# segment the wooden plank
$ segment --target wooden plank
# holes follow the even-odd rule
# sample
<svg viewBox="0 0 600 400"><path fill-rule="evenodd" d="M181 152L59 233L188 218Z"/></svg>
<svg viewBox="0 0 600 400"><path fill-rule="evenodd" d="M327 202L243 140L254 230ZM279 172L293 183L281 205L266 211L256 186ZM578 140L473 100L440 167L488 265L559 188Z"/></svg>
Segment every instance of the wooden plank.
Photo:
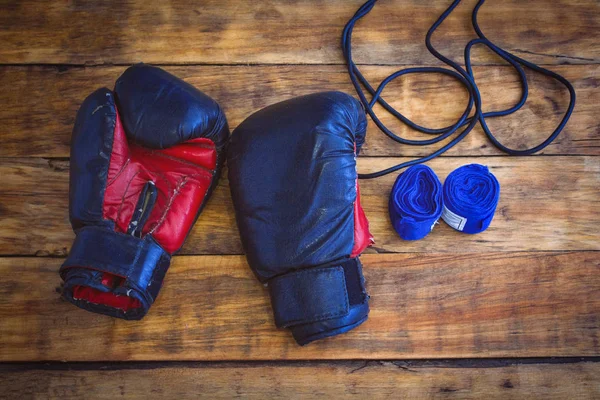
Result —
<svg viewBox="0 0 600 400"><path fill-rule="evenodd" d="M596 157L532 157L518 158L497 157L493 158L438 158L428 163L443 182L448 174L460 166L474 162L487 165L498 180L501 186L500 198L495 217L490 227L483 233L471 236L455 231L442 222L425 239L410 243L400 240L393 230L389 221L388 200L395 177L393 173L385 177L369 181L361 181L362 204L369 219L371 231L375 238L374 251L393 252L415 251L422 252L505 251L538 250L600 250L600 232L597 221L600 217L600 202L598 196L600 185L600 159ZM370 172L392 165L407 159L365 158L359 161L359 171Z"/></svg>
<svg viewBox="0 0 600 400"><path fill-rule="evenodd" d="M38 0L26 2L3 2L0 24L3 28L0 32L0 63L52 63L91 64L147 62L161 63L343 63L339 38L345 24L365 0L262 2L258 5L253 1L214 0L193 6L182 0L159 3L145 0L100 2L50 2ZM531 0L527 2L511 0L485 5L480 12L480 23L484 31L493 41L535 62L555 64L564 63L597 63L600 59L600 46L593 33L600 31L600 15L598 3L593 0ZM354 51L358 62L405 64L435 63L423 43L428 28L449 4L446 0L428 1L411 0L382 2L356 27ZM440 51L460 60L465 43L474 37L470 22L470 13L476 1L470 0L460 6L433 38ZM480 63L499 62L488 54L477 52L474 60Z"/></svg>
<svg viewBox="0 0 600 400"><path fill-rule="evenodd" d="M550 250L600 250L600 202L598 198L600 183L600 157L581 157L545 157L439 158L429 163L443 182L449 172L462 165L474 162L487 164L501 183L500 202L493 222L486 232L476 235L468 235L455 231L440 221L432 233L423 240L409 242L401 240L394 231L389 221L388 199L395 175L361 182L362 202L377 244L366 252L468 252ZM0 233L0 255L66 256L74 237L68 219L68 161L26 158L0 159L0 174L3 178L3 189L0 195L0 214L3 218ZM242 249L225 172L222 179L183 247L182 254L242 254ZM407 159L359 157L359 170L367 172L393 165Z"/></svg>
<svg viewBox="0 0 600 400"><path fill-rule="evenodd" d="M452 254L383 254L362 256L371 306L369 321L347 334L316 342L304 347L296 345L288 331L274 328L267 289L257 282L242 256L176 256L161 293L149 315L143 321L125 321L86 312L62 301L57 291L61 280L57 273L61 260L44 258L0 258L0 315L0 361L216 360L365 359L510 357L599 356L598 333L600 329L600 252Z"/></svg>
<svg viewBox="0 0 600 400"><path fill-rule="evenodd" d="M12 89L0 92L0 130L3 140L0 156L17 156L68 157L71 132L76 112L84 98L95 89L103 86L112 87L117 77L124 71L123 67L71 68L37 67L0 67L0 86ZM224 107L231 127L235 127L252 113L268 105L296 96L326 90L340 90L355 94L343 66L213 66L191 67L165 67L214 98ZM463 111L467 100L466 91L456 82L437 73L407 77L390 85L384 94L391 104L422 125L436 128L451 125ZM531 147L543 141L554 129L562 117L568 103L568 95L565 89L554 81L530 73L530 93L528 103L522 111L497 121L489 120L489 125L503 143L516 148ZM555 70L571 80L577 92L578 100L573 116L563 133L542 153L557 155L600 155L600 123L597 117L597 105L600 101L600 66L556 66ZM507 109L519 99L520 87L517 78L510 67L481 67L475 69L486 110ZM392 141L370 121L366 143L361 154L368 156L426 156L440 146L403 146ZM490 144L480 128L476 128L465 140L445 154L455 156L503 154ZM381 113L382 120L401 136L416 139L431 136L416 133L389 116ZM399 67L370 66L362 69L374 84Z"/></svg>
<svg viewBox="0 0 600 400"><path fill-rule="evenodd" d="M73 399L90 398L111 400L116 398L147 399L149 393L162 398L193 399L201 398L220 399L241 398L256 399L280 399L355 398L386 399L390 398L423 399L445 398L450 399L492 399L525 398L562 399L568 398L591 399L600 398L600 362L590 362L551 364L531 363L485 368L475 367L455 368L438 365L395 361L363 362L349 362L264 363L252 364L225 363L215 364L144 365L105 367L95 370L82 368L53 370L45 368L13 371L6 369L0 375L0 388L4 388L0 399L22 398Z"/></svg>

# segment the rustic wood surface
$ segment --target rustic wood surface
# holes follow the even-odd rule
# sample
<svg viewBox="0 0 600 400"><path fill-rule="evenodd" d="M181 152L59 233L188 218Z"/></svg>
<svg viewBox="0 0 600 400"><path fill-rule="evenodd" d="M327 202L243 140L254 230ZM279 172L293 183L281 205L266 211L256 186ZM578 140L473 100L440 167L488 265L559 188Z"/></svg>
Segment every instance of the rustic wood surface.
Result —
<svg viewBox="0 0 600 400"><path fill-rule="evenodd" d="M450 252L454 253L500 251L600 250L600 202L598 196L600 185L600 164L595 156L561 156L557 157L470 157L449 157L439 158L429 163L443 181L450 172L461 165L475 162L487 164L501 184L501 196L495 217L489 229L479 235L467 235L454 230L442 222L436 226L431 234L421 241L401 241L388 221L388 198L395 176L391 175L378 179L361 181L361 200L376 242L366 253L413 252ZM0 236L0 254L9 255L66 256L74 237L68 218L68 161L36 158L0 158L0 174L5 184L0 196L2 207L6 209ZM180 254L243 254L238 233L225 170L219 185L191 232ZM369 172L407 160L402 158L359 157L359 170Z"/></svg>
<svg viewBox="0 0 600 400"><path fill-rule="evenodd" d="M161 1L135 0L126 2L45 1L12 2L4 0L0 23L4 28L0 33L0 63L60 63L92 65L118 63L130 64L141 61L158 64L215 63L219 64L246 63L339 63L343 61L339 46L341 29L363 1L334 0L330 1L267 1L241 3L237 0L213 0L193 3L183 0L165 2ZM504 47L539 63L598 63L600 59L600 44L597 39L600 23L597 0L491 0L480 11L480 24L486 35ZM446 0L425 1L409 0L399 3L395 1L382 1L356 29L356 60L362 63L389 64L429 64L437 61L424 49L424 38L428 28L450 3ZM437 47L459 59L467 41L473 37L469 14L477 0L465 0L434 37ZM474 59L480 63L490 63L490 55L479 55Z"/></svg>
<svg viewBox="0 0 600 400"><path fill-rule="evenodd" d="M262 363L242 364L238 363L198 364L180 363L171 366L155 365L86 365L71 369L50 370L38 367L31 370L1 371L0 383L9 389L0 398L10 400L24 396L42 399L50 397L78 400L82 398L109 399L122 398L147 399L149 391L155 398L195 399L201 396L213 399L247 398L254 399L288 399L291 392L301 399L344 398L353 397L375 399L417 399L428 398L451 399L516 399L521 398L570 399L600 398L600 386L596 377L600 374L600 363L583 362L564 364L544 364L537 361L522 364L515 362L482 364L472 363L455 364L450 362L433 363L390 361L366 362L353 362L309 363ZM319 376L319 384L315 386L315 376Z"/></svg>
<svg viewBox="0 0 600 400"><path fill-rule="evenodd" d="M247 267L236 228L226 173L171 268L160 296L144 321L128 322L84 312L61 300L58 267L68 253L74 236L68 222L69 139L76 111L87 94L101 86L110 87L127 66L142 61L159 65L209 94L223 106L232 129L257 109L284 99L321 90L341 90L353 94L339 46L341 29L363 0L202 1L17 1L0 0L0 130L3 142L0 157L0 398L232 398L356 397L361 398L600 398L600 379L600 99L600 3L596 0L488 0L479 13L481 27L491 40L522 57L544 65L571 80L577 93L577 105L568 126L552 145L534 157L508 157L492 146L479 127L447 154L429 163L442 180L456 167L474 162L488 165L502 186L499 208L489 229L480 235L463 235L440 223L424 241L401 242L388 222L387 197L395 176L361 182L362 202L377 243L362 257L372 309L368 322L349 333L299 348L288 332L274 328L268 296ZM407 66L440 65L425 49L423 36L450 0L383 0L355 27L354 56L362 71L375 84L391 72ZM436 75L408 76L388 86L383 97L421 125L438 127L453 123L467 102L466 90L450 78ZM489 123L503 143L520 149L541 142L558 123L568 102L566 89L553 81L528 72L530 92L526 107L509 117ZM472 56L485 110L498 110L512 105L519 97L519 83L513 70L485 49L475 49ZM417 147L396 145L370 123L358 170L372 171L430 153L437 146ZM461 62L464 44L473 37L469 14L477 0L465 0L432 39L442 53ZM382 120L403 137L423 138L382 113Z"/></svg>
<svg viewBox="0 0 600 400"><path fill-rule="evenodd" d="M0 87L12 87L0 93L0 129L3 139L0 157L68 157L70 136L77 109L88 94L101 86L112 87L124 67L35 67L0 68ZM232 129L252 113L266 106L292 97L324 90L339 90L354 93L344 66L232 66L226 67L204 66L166 67L165 69L183 78L214 98L223 106ZM454 81L438 74L423 74L418 76L410 76L389 85L384 94L391 104L422 125L438 128L454 123L464 110L468 98L465 90ZM502 142L516 148L533 146L543 141L553 130L561 119L568 104L568 91L555 81L530 73L530 96L526 106L514 115L497 121L490 119L489 124ZM578 102L571 120L561 135L540 154L565 155L600 155L600 122L597 117L600 100L600 65L586 66L561 66L552 68L572 81L577 92ZM486 110L506 109L519 100L520 88L517 77L510 67L495 66L474 68ZM400 146L383 134L370 121L366 143L360 153L364 156L424 156L439 146ZM458 145L446 155L503 155L486 138L478 126ZM382 112L381 119L400 135L415 138L424 138ZM398 67L362 66L364 73L376 83Z"/></svg>
<svg viewBox="0 0 600 400"><path fill-rule="evenodd" d="M72 361L187 360L391 359L410 358L521 357L593 356L599 354L598 332L600 325L600 252L551 252L436 254L369 254L362 257L371 307L368 321L348 334L319 341L305 347L296 345L288 331L275 329L266 288L256 282L243 256L182 256L175 258L160 295L148 316L141 321L118 320L77 309L60 298L59 259L13 257L0 259L0 273L3 277L0 300L0 335L5 343L0 349L0 361L30 361L49 360Z"/></svg>

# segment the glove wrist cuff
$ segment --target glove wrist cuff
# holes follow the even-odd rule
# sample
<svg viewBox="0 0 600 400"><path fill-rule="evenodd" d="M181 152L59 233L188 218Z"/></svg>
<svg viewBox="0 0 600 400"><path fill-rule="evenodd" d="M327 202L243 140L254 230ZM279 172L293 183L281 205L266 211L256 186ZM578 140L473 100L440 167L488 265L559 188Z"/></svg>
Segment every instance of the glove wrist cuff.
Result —
<svg viewBox="0 0 600 400"><path fill-rule="evenodd" d="M367 297L360 262L357 257L345 261L307 269L299 270L271 279L268 284L273 308L276 325L281 328L291 328L299 344L305 344L322 337L330 336L350 330L360 322L364 321L368 312ZM357 314L357 307L363 310ZM344 330L343 327L352 326Z"/></svg>
<svg viewBox="0 0 600 400"><path fill-rule="evenodd" d="M127 319L140 319L145 315L157 296L170 263L170 255L163 249L148 235L142 239L96 226L88 226L79 230L68 257L61 267L60 274L64 282L63 295L67 300L80 307L91 311ZM119 306L129 300L135 301L135 307ZM91 295L79 299L82 290ZM111 278L107 284L107 275Z"/></svg>

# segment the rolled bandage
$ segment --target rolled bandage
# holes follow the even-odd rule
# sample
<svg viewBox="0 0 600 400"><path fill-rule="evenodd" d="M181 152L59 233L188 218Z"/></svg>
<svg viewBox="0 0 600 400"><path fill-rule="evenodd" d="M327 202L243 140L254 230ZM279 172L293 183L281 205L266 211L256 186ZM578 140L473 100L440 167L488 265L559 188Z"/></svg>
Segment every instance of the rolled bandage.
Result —
<svg viewBox="0 0 600 400"><path fill-rule="evenodd" d="M414 165L405 170L396 180L390 195L389 208L390 219L394 228L401 238L405 240L416 240L421 239L429 233L442 214L442 185L434 171L425 165Z"/></svg>
<svg viewBox="0 0 600 400"><path fill-rule="evenodd" d="M471 234L482 232L489 226L492 220L499 200L500 186L496 178L485 166L477 164L470 164L458 168L449 174L444 184L443 191L443 197L444 209L442 215L442 219L453 228L459 231Z"/></svg>

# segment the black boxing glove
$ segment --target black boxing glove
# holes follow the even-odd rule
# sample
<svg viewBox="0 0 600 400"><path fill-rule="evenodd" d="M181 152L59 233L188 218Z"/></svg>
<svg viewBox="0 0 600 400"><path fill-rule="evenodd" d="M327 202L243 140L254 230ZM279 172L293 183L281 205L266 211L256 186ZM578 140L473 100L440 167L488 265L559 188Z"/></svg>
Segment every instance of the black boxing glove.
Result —
<svg viewBox="0 0 600 400"><path fill-rule="evenodd" d="M303 345L315 340L349 331L367 319L369 308L359 256L372 242L367 220L361 207L356 168L356 155L365 137L367 122L361 104L351 96L338 92L324 92L296 98L270 106L252 115L236 128L232 136L228 156L229 179L238 227L249 264L259 280L268 285L277 327L290 328L297 342Z"/></svg>

